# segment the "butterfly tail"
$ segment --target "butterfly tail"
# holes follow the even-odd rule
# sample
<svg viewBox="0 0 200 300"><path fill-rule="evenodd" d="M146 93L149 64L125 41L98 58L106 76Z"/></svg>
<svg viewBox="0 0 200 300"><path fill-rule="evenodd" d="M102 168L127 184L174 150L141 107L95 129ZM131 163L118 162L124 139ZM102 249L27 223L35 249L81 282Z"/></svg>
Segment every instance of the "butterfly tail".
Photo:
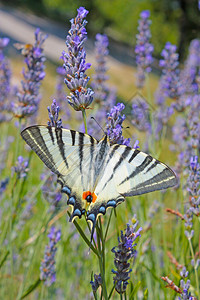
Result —
<svg viewBox="0 0 200 300"><path fill-rule="evenodd" d="M90 245L90 249L91 247L91 246L93 238L96 225L96 220L97 222L96 217L95 215L91 215L90 217L89 215L89 219L87 216L87 221L90 223L91 227L91 232Z"/></svg>

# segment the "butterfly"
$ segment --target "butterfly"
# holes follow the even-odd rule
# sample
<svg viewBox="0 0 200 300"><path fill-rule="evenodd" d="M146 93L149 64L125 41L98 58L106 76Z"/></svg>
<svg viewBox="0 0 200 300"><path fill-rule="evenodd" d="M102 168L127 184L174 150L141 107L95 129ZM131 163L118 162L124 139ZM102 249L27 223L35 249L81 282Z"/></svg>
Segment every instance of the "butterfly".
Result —
<svg viewBox="0 0 200 300"><path fill-rule="evenodd" d="M76 217L81 218L83 214L86 214L86 218L91 224L92 231L91 238L92 238L97 220L100 215L105 215L107 209L111 207L115 207L125 200L125 197L138 195L175 186L177 183L177 178L173 171L167 166L151 156L142 152L137 149L133 149L127 146L117 144L111 145L107 134L99 141L89 135L77 131L47 126L37 125L26 128L20 133L24 140L39 157L48 168L58 176L57 182L61 184L61 191L68 196L67 204L72 206L72 212L69 220L73 222Z"/></svg>

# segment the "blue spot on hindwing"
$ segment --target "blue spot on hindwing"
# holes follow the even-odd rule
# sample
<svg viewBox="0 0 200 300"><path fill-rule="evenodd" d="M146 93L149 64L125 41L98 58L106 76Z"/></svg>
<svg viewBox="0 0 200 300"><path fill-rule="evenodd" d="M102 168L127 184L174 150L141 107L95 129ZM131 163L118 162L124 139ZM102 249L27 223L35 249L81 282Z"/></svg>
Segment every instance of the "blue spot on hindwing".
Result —
<svg viewBox="0 0 200 300"><path fill-rule="evenodd" d="M79 216L80 217L82 215L80 210L79 209L75 209L75 211L73 213L74 216Z"/></svg>
<svg viewBox="0 0 200 300"><path fill-rule="evenodd" d="M95 222L96 217L95 214L90 214L87 216L87 220L92 220L90 221Z"/></svg>
<svg viewBox="0 0 200 300"><path fill-rule="evenodd" d="M71 190L66 186L64 186L61 191L62 192L68 194L66 195L70 195L71 194Z"/></svg>
<svg viewBox="0 0 200 300"><path fill-rule="evenodd" d="M107 209L103 206L102 205L99 209L99 213L105 214L106 210Z"/></svg>
<svg viewBox="0 0 200 300"><path fill-rule="evenodd" d="M67 204L72 205L74 206L75 204L75 200L76 200L74 196L73 196L68 199Z"/></svg>
<svg viewBox="0 0 200 300"><path fill-rule="evenodd" d="M107 202L107 207L116 207L116 201L115 200L111 200Z"/></svg>

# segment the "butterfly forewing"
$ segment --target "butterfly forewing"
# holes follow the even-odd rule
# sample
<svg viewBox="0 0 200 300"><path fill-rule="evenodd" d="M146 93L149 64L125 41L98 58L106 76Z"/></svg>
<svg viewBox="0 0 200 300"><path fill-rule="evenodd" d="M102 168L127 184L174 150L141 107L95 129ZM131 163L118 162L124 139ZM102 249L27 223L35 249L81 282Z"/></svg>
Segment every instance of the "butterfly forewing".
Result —
<svg viewBox="0 0 200 300"><path fill-rule="evenodd" d="M114 176L117 189L121 195L126 196L131 196L138 195L150 192L157 190L165 189L173 186L177 184L177 180L174 173L169 167L155 159L149 155L142 152L138 150L134 149L121 145L117 150L113 160L115 159L116 163L121 159L122 163L120 168L116 168L115 167L116 171Z"/></svg>
<svg viewBox="0 0 200 300"><path fill-rule="evenodd" d="M64 129L44 126L32 126L23 130L21 134L23 138L26 142L31 148L40 158L46 165L51 170L58 175L67 175L68 171L73 163L78 161L82 161L83 145L93 145L97 143L95 139L88 135L71 130ZM76 150L79 156L68 161L69 155Z"/></svg>

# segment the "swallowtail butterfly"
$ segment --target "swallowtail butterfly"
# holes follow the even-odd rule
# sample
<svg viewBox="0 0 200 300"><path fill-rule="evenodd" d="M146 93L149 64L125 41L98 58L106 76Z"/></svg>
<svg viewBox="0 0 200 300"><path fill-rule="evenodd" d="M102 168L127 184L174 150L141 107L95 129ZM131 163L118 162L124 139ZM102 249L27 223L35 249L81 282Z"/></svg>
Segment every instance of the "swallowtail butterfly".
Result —
<svg viewBox="0 0 200 300"><path fill-rule="evenodd" d="M99 215L104 215L108 207L115 207L119 204L124 201L126 196L133 196L142 194L175 186L177 182L175 174L169 167L147 154L135 149L119 144L110 145L107 134L99 141L89 135L77 131L45 126L32 126L23 130L21 134L23 138L31 148L40 158L48 168L58 176L58 181L61 185L62 191L68 195L68 199L67 203L72 206L72 213L70 219L71 222L77 217L81 218L86 212L86 219L92 223L92 236Z"/></svg>

